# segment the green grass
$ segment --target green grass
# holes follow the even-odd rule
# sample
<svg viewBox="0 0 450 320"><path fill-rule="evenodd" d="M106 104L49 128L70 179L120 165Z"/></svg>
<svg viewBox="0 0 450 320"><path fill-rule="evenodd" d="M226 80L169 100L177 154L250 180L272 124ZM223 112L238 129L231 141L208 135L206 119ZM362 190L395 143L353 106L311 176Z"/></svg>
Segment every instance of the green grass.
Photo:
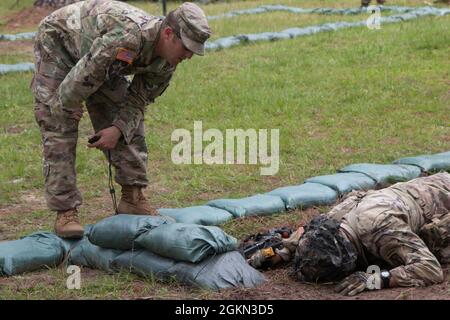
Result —
<svg viewBox="0 0 450 320"><path fill-rule="evenodd" d="M168 90L148 110L146 117L150 188L148 192L153 208L188 206L223 197L242 197L284 186L301 183L305 178L334 172L344 165L360 162L390 163L399 157L450 150L450 111L448 102L450 21L448 17L429 17L398 24L382 25L382 30L374 31L364 28L354 28L290 40L253 44L207 54L180 65ZM34 120L32 96L29 89L31 73L0 75L0 227L2 239L16 239L33 231L52 229L53 215L46 210L43 202L43 181L41 174L41 151L39 130ZM171 151L174 145L170 139L172 131L178 128L193 129L193 122L203 120L203 129L216 128L223 130L230 128L280 129L280 170L276 176L266 177L259 174L260 165L174 165L171 161ZM107 275L97 272L81 291L69 292L66 288L64 270L56 270L34 273L8 279L0 279L0 297L5 298L98 298L117 299L132 296L172 297L180 292L182 297L199 298L209 294L172 283L144 280L128 274ZM78 181L85 202L81 212L82 222L91 223L109 214L111 206L107 191L107 169L105 160L100 152L86 148L86 139L93 132L86 115L81 123L77 160ZM252 17L248 22L243 17L215 23L216 37L247 32L274 31L289 27L352 19L357 17L311 16L271 13ZM298 222L303 216L301 210L291 213L262 218L233 220L222 227L238 239L260 228ZM246 1L205 5L206 14L216 14L240 8L249 8L272 1ZM355 5L354 1L330 1L288 1L284 4L308 7L332 6L341 7ZM18 52L14 54L0 54L0 63L18 62L26 53ZM42 201L29 204L24 200L30 193ZM47 284L26 285L45 275ZM421 1L403 1L408 5L422 5ZM127 292L136 287L141 289L134 295ZM139 3L145 9L155 4Z"/></svg>

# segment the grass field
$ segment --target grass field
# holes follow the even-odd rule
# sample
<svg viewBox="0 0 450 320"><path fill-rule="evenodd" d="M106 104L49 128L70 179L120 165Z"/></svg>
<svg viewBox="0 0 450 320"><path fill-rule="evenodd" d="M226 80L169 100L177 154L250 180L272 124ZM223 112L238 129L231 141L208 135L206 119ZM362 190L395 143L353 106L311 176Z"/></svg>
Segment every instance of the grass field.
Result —
<svg viewBox="0 0 450 320"><path fill-rule="evenodd" d="M334 172L344 165L360 162L389 163L399 157L450 150L449 57L450 21L448 17L428 17L403 23L383 25L379 31L361 27L283 41L253 44L207 54L180 65L168 90L148 110L146 118L150 186L147 191L153 208L188 206L223 197L243 197L279 187L301 183L307 177ZM51 230L54 215L46 210L43 194L40 135L34 119L32 96L29 87L31 73L0 75L0 240L13 240L37 230ZM280 170L276 176L260 176L259 165L174 165L171 160L171 133L178 128L193 130L193 121L203 121L203 131L209 128L280 129ZM216 297L212 293L126 274L107 275L90 271L81 291L70 291L65 288L66 273L58 269L0 280L0 298L121 298L150 296L158 298L193 298ZM86 148L87 137L93 132L86 114L81 122L77 159L78 182L86 203L81 207L81 218L84 223L94 222L112 213L107 186L107 163L100 152ZM268 13L259 15L220 20L211 23L215 38L247 32L279 31L288 27L313 25L333 21L357 21L366 19L368 15L344 16L298 15L282 13ZM304 216L300 210L290 213L263 218L234 220L221 227L239 239L264 227L296 223ZM23 41L16 48L13 43L0 42L0 63L13 63L32 60L31 42ZM268 1L238 1L204 5L207 16L273 2ZM277 1L286 5L308 7L355 7L359 1ZM0 32L9 32L2 18L30 5L31 0L19 2L21 7L10 9L15 0L7 0L0 4ZM156 4L134 1L130 3L150 11L161 10ZM400 5L423 5L422 1L394 1Z"/></svg>

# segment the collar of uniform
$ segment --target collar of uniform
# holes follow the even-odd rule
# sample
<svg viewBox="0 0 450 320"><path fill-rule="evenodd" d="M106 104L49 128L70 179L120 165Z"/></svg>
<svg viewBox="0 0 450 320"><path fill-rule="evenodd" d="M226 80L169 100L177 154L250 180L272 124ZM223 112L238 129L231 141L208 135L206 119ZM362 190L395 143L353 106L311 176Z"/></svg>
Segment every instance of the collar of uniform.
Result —
<svg viewBox="0 0 450 320"><path fill-rule="evenodd" d="M148 66L153 63L152 62L153 52L160 35L162 23L164 21L160 19L155 23L154 27L149 29L145 30L147 32L144 36L144 42L143 47L141 53L141 64L144 66ZM154 31L155 29L158 30L156 33Z"/></svg>
<svg viewBox="0 0 450 320"><path fill-rule="evenodd" d="M152 71L158 73L162 73L170 70L171 67L169 63L165 60L159 57L150 63L150 64L147 68Z"/></svg>
<svg viewBox="0 0 450 320"><path fill-rule="evenodd" d="M346 220L344 219L340 225L340 228L342 228L344 232L347 236L348 240L354 245L357 250L358 254L358 260L361 259L364 265L368 265L368 262L361 244L356 234L349 224L348 224Z"/></svg>
<svg viewBox="0 0 450 320"><path fill-rule="evenodd" d="M150 29L144 37L144 42L143 47L141 52L140 65L147 69L147 68L159 73L166 71L170 71L170 69L174 69L167 61L159 57L153 59L153 54L155 47L160 35L163 23L163 19L159 19L155 24L153 29L152 27L153 33ZM154 31L155 29L158 30L156 33Z"/></svg>

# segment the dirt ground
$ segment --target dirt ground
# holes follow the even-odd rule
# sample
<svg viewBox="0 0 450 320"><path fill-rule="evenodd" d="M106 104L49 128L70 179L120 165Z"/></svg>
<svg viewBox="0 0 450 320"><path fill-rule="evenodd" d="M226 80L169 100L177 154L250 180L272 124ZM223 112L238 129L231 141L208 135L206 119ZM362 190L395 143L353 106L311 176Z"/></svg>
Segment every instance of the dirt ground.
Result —
<svg viewBox="0 0 450 320"><path fill-rule="evenodd" d="M6 17L6 22L4 26L10 33L14 33L16 31L20 29L29 28L36 27L43 18L55 10L54 8L42 7L35 7L31 8L27 8L11 15Z"/></svg>
<svg viewBox="0 0 450 320"><path fill-rule="evenodd" d="M225 291L217 295L217 299L250 300L264 300L268 299L285 300L450 300L450 288L448 282L424 288L396 288L383 290L367 291L353 297L348 297L334 293L334 285L329 284L315 285L305 284L294 281L289 275L293 266L286 266L285 268L267 271L263 273L269 281L255 289L234 289ZM450 265L444 267L446 280L449 278Z"/></svg>

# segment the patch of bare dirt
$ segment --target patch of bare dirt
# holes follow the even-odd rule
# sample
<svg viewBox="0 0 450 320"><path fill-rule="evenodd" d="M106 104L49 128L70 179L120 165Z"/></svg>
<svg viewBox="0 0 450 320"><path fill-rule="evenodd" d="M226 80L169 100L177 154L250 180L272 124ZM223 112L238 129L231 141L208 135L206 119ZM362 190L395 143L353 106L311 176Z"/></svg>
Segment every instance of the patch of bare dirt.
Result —
<svg viewBox="0 0 450 320"><path fill-rule="evenodd" d="M6 132L9 134L18 134L22 133L25 129L23 126L17 125L16 125L6 128ZM1 48L0 50L0 55L1 53Z"/></svg>
<svg viewBox="0 0 450 320"><path fill-rule="evenodd" d="M48 7L32 7L24 9L19 12L12 15L6 17L6 21L5 28L11 32L30 27L36 27L42 19L48 15L56 9Z"/></svg>
<svg viewBox="0 0 450 320"><path fill-rule="evenodd" d="M284 268L263 272L268 281L257 288L251 289L233 289L224 291L213 296L212 299L253 300L351 300L450 300L450 289L448 280L443 283L423 288L396 288L381 290L367 291L353 297L343 296L334 292L334 285L328 284L317 285L300 283L291 278L289 274L293 266L291 265ZM448 279L450 266L445 266L444 270L446 279Z"/></svg>
<svg viewBox="0 0 450 320"><path fill-rule="evenodd" d="M341 147L340 150L341 153L348 154L355 154L356 152L355 148L345 147Z"/></svg>
<svg viewBox="0 0 450 320"><path fill-rule="evenodd" d="M45 199L43 195L43 191L35 190L24 192L24 193L20 195L19 200L14 204L6 206L0 206L0 216L9 214L20 213L24 214L29 213L33 211L44 209L46 208L46 204Z"/></svg>
<svg viewBox="0 0 450 320"><path fill-rule="evenodd" d="M0 55L10 55L14 54L15 55L17 54L29 56L31 60L33 57L33 41L2 41L0 48Z"/></svg>

